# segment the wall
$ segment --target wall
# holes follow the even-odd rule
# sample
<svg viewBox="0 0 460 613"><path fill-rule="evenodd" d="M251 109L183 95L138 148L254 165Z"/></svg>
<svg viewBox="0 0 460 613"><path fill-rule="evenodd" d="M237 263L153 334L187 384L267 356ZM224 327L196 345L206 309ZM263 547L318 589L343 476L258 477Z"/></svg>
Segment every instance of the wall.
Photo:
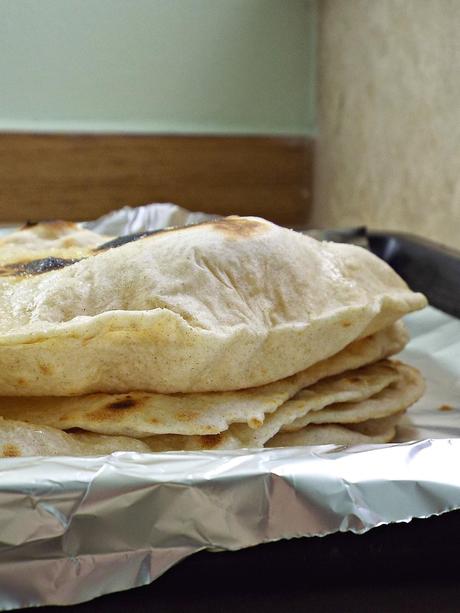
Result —
<svg viewBox="0 0 460 613"><path fill-rule="evenodd" d="M453 0L322 0L319 5L319 141L316 153L316 191L310 224L318 226L342 226L366 224L372 227L415 232L458 247L460 224L460 2Z"/></svg>
<svg viewBox="0 0 460 613"><path fill-rule="evenodd" d="M1 0L0 5L0 130L46 130L109 131L289 134L309 134L313 127L315 20L315 0L110 0Z"/></svg>

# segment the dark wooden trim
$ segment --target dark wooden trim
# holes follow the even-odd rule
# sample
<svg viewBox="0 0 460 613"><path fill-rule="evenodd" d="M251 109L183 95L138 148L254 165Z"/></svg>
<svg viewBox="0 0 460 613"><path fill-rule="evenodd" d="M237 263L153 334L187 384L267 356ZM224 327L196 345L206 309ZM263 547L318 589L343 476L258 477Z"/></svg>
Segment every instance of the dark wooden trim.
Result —
<svg viewBox="0 0 460 613"><path fill-rule="evenodd" d="M90 219L125 205L138 205L150 202L173 202L189 209L223 214L260 215L284 225L300 225L307 217L311 203L312 187L313 143L311 139L300 137L135 135L55 135L2 133L0 137L0 221L5 222L59 218L71 220Z"/></svg>

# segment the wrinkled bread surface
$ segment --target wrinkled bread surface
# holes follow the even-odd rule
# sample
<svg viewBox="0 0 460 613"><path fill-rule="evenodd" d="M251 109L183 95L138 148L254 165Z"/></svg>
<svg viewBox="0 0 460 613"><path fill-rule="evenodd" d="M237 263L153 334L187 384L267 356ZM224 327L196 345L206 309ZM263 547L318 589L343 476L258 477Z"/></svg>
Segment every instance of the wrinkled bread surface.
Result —
<svg viewBox="0 0 460 613"><path fill-rule="evenodd" d="M390 267L366 250L353 246L321 242L258 218L233 217L189 227L165 231L103 249L56 270L0 278L0 395L29 396L39 395L64 396L97 392L126 393L136 390L164 393L181 393L234 390L259 386L286 378L334 355L355 340L363 338L392 324L405 314L425 306L425 297L412 291Z"/></svg>

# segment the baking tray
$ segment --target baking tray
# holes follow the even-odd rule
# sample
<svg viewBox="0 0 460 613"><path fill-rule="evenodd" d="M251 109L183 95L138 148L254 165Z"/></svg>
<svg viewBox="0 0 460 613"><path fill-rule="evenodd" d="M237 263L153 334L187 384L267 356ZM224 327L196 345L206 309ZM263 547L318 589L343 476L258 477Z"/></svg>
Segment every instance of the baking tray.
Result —
<svg viewBox="0 0 460 613"><path fill-rule="evenodd" d="M391 233L367 232L368 247L374 253L392 266L414 291L421 291L426 295L431 305L460 319L460 251L453 249L414 235L401 233Z"/></svg>
<svg viewBox="0 0 460 613"><path fill-rule="evenodd" d="M331 594L331 590L350 590L350 586L360 586L360 594L368 593L371 586L385 594L387 585L402 584L407 594L412 594L412 604L418 603L417 610L425 610L420 600L421 586L432 585L435 590L445 590L457 583L457 565L447 563L458 555L460 540L460 511L453 511L439 516L421 520L415 519L408 523L381 526L361 535L350 532L271 543L233 552L200 552L180 563L149 586L101 597L88 603L67 607L70 612L121 611L130 608L136 611L236 611L278 611L285 606L303 608L311 599L313 593ZM328 239L363 244L393 267L413 289L424 293L432 305L449 314L460 318L460 252L411 234L373 232L360 228L347 231L331 231L324 233ZM334 606L330 600L319 599L315 604L329 610L326 605ZM399 599L391 602L392 610L406 610L398 607ZM55 611L54 607L43 607L45 611Z"/></svg>
<svg viewBox="0 0 460 613"><path fill-rule="evenodd" d="M458 556L460 541L460 511L454 511L441 516L413 520L408 524L394 524L377 527L359 536L351 532L272 543L234 552L216 553L202 552L189 557L148 586L104 596L90 602L65 608L72 613L124 613L128 610L139 612L184 613L213 612L220 613L234 612L269 613L282 611L347 612L354 613L376 611L406 612L412 610L418 613L429 612L455 611L460 598L457 565L446 562ZM44 613L56 613L56 607L42 607ZM443 593L448 600L447 606L441 607Z"/></svg>

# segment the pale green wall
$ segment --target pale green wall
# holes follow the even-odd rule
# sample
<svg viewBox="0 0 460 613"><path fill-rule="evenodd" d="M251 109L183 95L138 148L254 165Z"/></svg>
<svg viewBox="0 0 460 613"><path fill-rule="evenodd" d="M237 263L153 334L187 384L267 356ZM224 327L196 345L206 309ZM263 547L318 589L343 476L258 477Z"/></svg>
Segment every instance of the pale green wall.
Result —
<svg viewBox="0 0 460 613"><path fill-rule="evenodd" d="M168 132L275 133L300 134L311 133L314 124L313 87L314 82L315 0L0 0L0 129L113 130Z"/></svg>

